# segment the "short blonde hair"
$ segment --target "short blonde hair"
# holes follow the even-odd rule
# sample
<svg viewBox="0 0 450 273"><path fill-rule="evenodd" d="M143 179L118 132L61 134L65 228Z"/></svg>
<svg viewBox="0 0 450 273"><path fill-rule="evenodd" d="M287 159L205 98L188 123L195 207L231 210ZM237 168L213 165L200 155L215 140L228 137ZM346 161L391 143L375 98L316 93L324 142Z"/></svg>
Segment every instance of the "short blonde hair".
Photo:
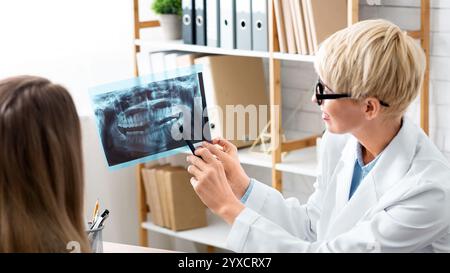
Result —
<svg viewBox="0 0 450 273"><path fill-rule="evenodd" d="M321 79L336 93L349 93L352 98L359 99L374 97L390 105L390 107L383 107L386 115L402 115L410 104L417 96L422 86L426 64L425 54L419 45L396 25L385 20L366 20L355 24L334 34L324 41L317 54L315 62L315 68Z"/></svg>

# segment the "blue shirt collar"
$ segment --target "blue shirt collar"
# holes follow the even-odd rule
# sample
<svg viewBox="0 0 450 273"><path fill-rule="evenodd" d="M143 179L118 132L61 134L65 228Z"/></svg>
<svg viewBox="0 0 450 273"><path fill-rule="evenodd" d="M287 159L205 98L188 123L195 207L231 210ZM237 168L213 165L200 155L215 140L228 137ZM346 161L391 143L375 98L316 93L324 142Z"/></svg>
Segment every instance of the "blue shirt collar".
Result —
<svg viewBox="0 0 450 273"><path fill-rule="evenodd" d="M365 165L364 164L362 153L362 145L358 142L356 147L357 157L357 162L360 167L363 171L368 172L374 167L377 161L382 153L381 153L375 158L372 161Z"/></svg>

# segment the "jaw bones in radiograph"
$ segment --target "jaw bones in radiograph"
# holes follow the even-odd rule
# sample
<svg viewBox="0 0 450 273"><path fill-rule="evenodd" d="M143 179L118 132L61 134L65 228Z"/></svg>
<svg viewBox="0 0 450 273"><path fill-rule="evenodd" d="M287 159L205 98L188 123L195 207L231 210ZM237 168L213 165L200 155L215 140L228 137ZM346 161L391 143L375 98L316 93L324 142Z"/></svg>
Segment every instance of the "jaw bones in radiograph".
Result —
<svg viewBox="0 0 450 273"><path fill-rule="evenodd" d="M145 86L135 86L129 89L110 92L96 98L96 113L101 128L101 136L106 153L112 158L120 158L124 161L147 154L153 154L173 148L177 145L178 139L173 139L171 132L172 128L182 126L186 127L186 119L190 123L191 119L190 114L193 110L195 97L201 98L199 93L196 74L151 83Z"/></svg>
<svg viewBox="0 0 450 273"><path fill-rule="evenodd" d="M182 122L182 112L175 112L176 108L174 105L178 105L182 101L177 98L163 97L169 94L166 90L158 93L153 93L153 96L157 96L160 98L146 98L141 102L126 109L118 114L117 119L118 120L117 127L119 131L125 138L126 142L130 145L140 149L155 149L155 148L165 144L167 136L170 136L170 130L174 123Z"/></svg>

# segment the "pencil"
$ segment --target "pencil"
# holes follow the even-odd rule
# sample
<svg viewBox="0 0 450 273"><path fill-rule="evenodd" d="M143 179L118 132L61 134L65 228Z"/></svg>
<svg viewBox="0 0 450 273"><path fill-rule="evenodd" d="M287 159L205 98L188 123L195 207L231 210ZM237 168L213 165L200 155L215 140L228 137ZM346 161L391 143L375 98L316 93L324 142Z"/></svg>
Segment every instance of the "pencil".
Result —
<svg viewBox="0 0 450 273"><path fill-rule="evenodd" d="M99 203L97 198L95 206L93 213L92 220L93 224L94 223L97 217L98 212L99 208Z"/></svg>

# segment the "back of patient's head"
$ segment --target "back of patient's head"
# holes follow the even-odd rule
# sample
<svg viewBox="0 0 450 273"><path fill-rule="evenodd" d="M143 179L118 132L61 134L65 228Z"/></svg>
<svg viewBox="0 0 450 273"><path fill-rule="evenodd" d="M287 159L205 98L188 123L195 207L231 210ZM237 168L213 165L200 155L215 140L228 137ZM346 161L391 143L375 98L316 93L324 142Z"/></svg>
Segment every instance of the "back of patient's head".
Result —
<svg viewBox="0 0 450 273"><path fill-rule="evenodd" d="M83 178L80 122L72 98L66 89L43 78L30 76L19 76L0 81L0 252L65 252L68 241L79 241L82 251L88 251L83 221Z"/></svg>
<svg viewBox="0 0 450 273"><path fill-rule="evenodd" d="M425 55L419 44L410 37L397 26L385 20L367 20L355 24L332 35L322 44L316 57L315 66L316 71L329 88L338 93L347 93L356 99L363 99L369 97L374 97L390 105L384 109L386 116L398 116L403 114L409 105L417 96L422 85L426 64Z"/></svg>

